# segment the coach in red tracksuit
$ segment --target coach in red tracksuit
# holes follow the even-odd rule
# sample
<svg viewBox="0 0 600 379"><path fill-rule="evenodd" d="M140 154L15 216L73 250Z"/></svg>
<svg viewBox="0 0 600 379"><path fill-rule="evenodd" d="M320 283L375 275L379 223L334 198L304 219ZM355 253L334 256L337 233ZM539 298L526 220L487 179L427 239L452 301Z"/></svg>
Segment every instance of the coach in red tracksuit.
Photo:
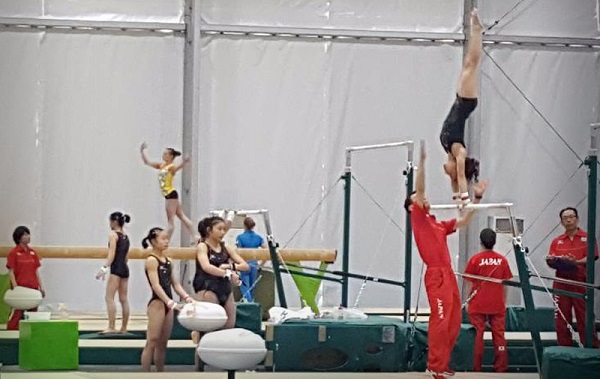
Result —
<svg viewBox="0 0 600 379"><path fill-rule="evenodd" d="M452 268L449 250L447 242L447 236L470 222L474 214L472 210L465 211L460 218L447 221L437 221L434 216L429 214L430 205L425 196L425 162L426 154L423 140L421 144L420 159L416 179L416 191L405 200L405 210L410 213L415 241L421 257L427 268L425 276L425 285L431 310L428 331L428 358L427 369L434 379L441 379L452 373L448 366L453 348L460 332L461 316L461 302L455 274ZM479 203L488 183L482 182L474 185L475 203Z"/></svg>
<svg viewBox="0 0 600 379"><path fill-rule="evenodd" d="M578 228L578 213L575 208L569 207L560 211L559 215L562 224L565 229L565 233L559 236L552 241L547 259L547 263L551 268L556 269L556 277L582 282L586 282L587 244L587 233ZM580 340L585 346L586 303L584 299L555 294L555 299L567 322L572 322L574 310ZM555 312L555 324L557 335L558 346L573 346L573 340L567 324L559 312ZM553 288L578 293L585 294L585 287L569 284L554 282ZM597 333L594 332L593 347L599 348ZM598 259L598 248L596 245L595 258Z"/></svg>
<svg viewBox="0 0 600 379"><path fill-rule="evenodd" d="M471 298L468 304L468 313L470 320L476 331L474 350L474 371L481 371L484 352L484 341L483 336L488 320L491 327L494 350L494 371L499 372L506 372L508 368L508 357L506 349L505 330L506 308L506 288L502 284L474 279L467 279L468 291ZM493 250L496 243L496 233L491 229L487 228L480 231L480 240L483 250L470 258L465 270L467 274L482 276L503 280L511 279L513 276L507 258Z"/></svg>
<svg viewBox="0 0 600 379"><path fill-rule="evenodd" d="M36 253L29 247L30 239L30 232L28 228L24 226L18 226L13 233L13 239L16 245L8 254L6 266L9 270L9 275L12 288L19 286L40 290L44 296L44 293L39 274L40 260ZM14 309L11 317L7 324L7 330L18 330L20 321L23 315L23 310ZM34 312L37 308L29 310Z"/></svg>

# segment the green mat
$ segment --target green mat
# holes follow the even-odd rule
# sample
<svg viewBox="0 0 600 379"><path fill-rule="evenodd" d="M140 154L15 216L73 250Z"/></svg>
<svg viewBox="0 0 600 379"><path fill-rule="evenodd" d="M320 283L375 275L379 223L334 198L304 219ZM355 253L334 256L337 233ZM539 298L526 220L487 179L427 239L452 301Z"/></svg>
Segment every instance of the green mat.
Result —
<svg viewBox="0 0 600 379"><path fill-rule="evenodd" d="M568 378L587 379L596 379L600 377L600 349L590 349L554 346L553 347L544 348L542 364L542 379L564 379Z"/></svg>
<svg viewBox="0 0 600 379"><path fill-rule="evenodd" d="M11 311L11 307L4 303L3 299L6 292L10 287L10 279L8 274L0 275L0 324L6 324L9 318Z"/></svg>
<svg viewBox="0 0 600 379"><path fill-rule="evenodd" d="M394 319L383 317L370 317L366 320L339 320L327 319L305 320L288 320L282 324L270 326L272 332L267 332L267 348L273 352L273 358L272 367L274 371L349 372L391 372L406 371L406 363L404 359L408 343L408 327L401 327L401 323Z"/></svg>
<svg viewBox="0 0 600 379"><path fill-rule="evenodd" d="M36 321L22 320L19 325L19 342L18 361L20 368L28 370L76 370L79 364L78 333L78 321Z"/></svg>
<svg viewBox="0 0 600 379"><path fill-rule="evenodd" d="M235 328L241 328L249 330L255 333L260 335L262 331L262 309L261 304L252 302L246 303L236 303L236 317Z"/></svg>
<svg viewBox="0 0 600 379"><path fill-rule="evenodd" d="M306 320L288 320L282 324L274 325L272 335L267 338L267 348L273 351L273 368L277 371L328 371L361 372L378 371L382 372L425 371L427 358L427 338L428 324L418 322L415 327L414 345L408 344L411 331L411 324L405 323L398 319L371 315L367 320L330 320L326 319ZM457 371L473 370L473 346L475 331L471 325L462 324L459 337L451 357L450 367Z"/></svg>

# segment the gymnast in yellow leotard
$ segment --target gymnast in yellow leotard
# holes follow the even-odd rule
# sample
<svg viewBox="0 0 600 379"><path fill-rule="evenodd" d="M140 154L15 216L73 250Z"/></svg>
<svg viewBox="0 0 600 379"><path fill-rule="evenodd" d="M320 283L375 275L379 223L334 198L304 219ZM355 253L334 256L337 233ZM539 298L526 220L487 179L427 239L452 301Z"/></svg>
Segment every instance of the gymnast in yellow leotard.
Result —
<svg viewBox="0 0 600 379"><path fill-rule="evenodd" d="M166 203L166 209L168 225L167 233L170 239L174 230L174 219L176 215L179 218L189 233L193 240L197 241L199 238L194 231L194 227L191 221L185 214L180 203L176 189L173 186L173 179L176 173L184 167L191 160L185 156L180 163L175 163L175 159L182 153L172 148L168 148L164 150L162 157L163 162L150 162L146 155L147 144L143 142L140 148L142 159L145 164L158 170L158 179L161 192L165 199Z"/></svg>

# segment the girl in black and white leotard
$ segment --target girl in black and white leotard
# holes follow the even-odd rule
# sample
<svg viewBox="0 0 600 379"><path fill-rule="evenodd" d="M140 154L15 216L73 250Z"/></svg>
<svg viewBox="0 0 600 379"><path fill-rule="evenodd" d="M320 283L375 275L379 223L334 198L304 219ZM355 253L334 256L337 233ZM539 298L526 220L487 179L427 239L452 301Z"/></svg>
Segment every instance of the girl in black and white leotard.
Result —
<svg viewBox="0 0 600 379"><path fill-rule="evenodd" d="M127 256L130 244L128 236L123 230L124 224L130 222L130 216L121 212L113 212L109 218L110 228L107 259L105 263L97 274L96 279L104 279L107 274L110 273L107 283L105 298L106 303L109 323L108 328L99 334L127 333L127 327L130 311L128 299L128 285L129 271L127 263ZM114 299L116 292L118 292L122 310L122 325L118 332L115 327L116 317L116 308Z"/></svg>
<svg viewBox="0 0 600 379"><path fill-rule="evenodd" d="M142 353L141 359L142 369L146 371L150 371L153 358L157 371L164 371L166 349L173 325L174 310L182 309L173 299L171 288L186 302L191 302L192 298L187 294L173 273L171 261L166 254L169 241L168 234L161 228L152 228L141 244L145 248L152 246L152 251L146 260L145 267L146 275L152 291L152 296L148 304L147 310L148 320L146 344Z"/></svg>
<svg viewBox="0 0 600 379"><path fill-rule="evenodd" d="M197 269L194 280L194 288L198 300L210 302L222 305L225 309L228 319L223 329L232 328L235 323L235 305L231 288L232 284L238 285L240 280L237 271L247 271L249 266L238 253L235 246L227 245L223 242L223 238L227 231L226 221L220 217L209 217L200 221L197 227L203 241L197 245Z"/></svg>

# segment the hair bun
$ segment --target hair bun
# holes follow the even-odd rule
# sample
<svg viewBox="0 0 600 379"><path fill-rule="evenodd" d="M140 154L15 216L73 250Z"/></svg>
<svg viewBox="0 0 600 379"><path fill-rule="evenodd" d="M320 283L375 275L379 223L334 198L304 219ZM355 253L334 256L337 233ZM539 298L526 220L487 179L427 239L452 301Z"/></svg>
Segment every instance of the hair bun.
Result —
<svg viewBox="0 0 600 379"><path fill-rule="evenodd" d="M131 218L128 214L124 214L123 217L124 224L125 223L129 223L131 219Z"/></svg>

